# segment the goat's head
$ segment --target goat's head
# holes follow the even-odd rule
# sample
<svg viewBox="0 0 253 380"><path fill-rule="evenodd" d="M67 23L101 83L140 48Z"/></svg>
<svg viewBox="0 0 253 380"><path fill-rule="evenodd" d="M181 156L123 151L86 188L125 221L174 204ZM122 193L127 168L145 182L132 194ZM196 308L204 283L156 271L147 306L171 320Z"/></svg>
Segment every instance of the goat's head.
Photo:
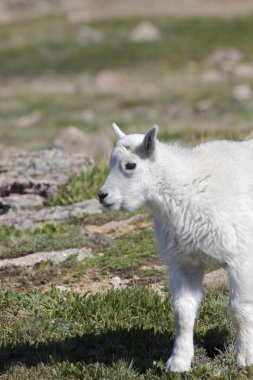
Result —
<svg viewBox="0 0 253 380"><path fill-rule="evenodd" d="M122 208L130 211L134 211L140 207L147 201L147 197L150 186L151 177L150 176L155 159L156 153L156 136L158 127L154 125L145 135L139 134L135 134L125 135L116 124L112 125L117 138L117 142L111 153L110 162L110 171L107 179L105 183L100 189L98 194L100 201L105 208L114 211L118 210Z"/></svg>

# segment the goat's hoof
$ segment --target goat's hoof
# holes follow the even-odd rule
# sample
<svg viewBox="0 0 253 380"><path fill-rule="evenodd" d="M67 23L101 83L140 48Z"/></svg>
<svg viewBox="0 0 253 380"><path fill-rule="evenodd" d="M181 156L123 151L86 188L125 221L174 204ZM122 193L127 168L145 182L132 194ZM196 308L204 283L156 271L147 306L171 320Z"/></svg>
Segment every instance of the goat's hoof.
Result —
<svg viewBox="0 0 253 380"><path fill-rule="evenodd" d="M166 373L172 372L176 372L180 373L188 371L191 369L191 360L186 360L183 358L179 358L172 355L167 361L166 363L165 370Z"/></svg>

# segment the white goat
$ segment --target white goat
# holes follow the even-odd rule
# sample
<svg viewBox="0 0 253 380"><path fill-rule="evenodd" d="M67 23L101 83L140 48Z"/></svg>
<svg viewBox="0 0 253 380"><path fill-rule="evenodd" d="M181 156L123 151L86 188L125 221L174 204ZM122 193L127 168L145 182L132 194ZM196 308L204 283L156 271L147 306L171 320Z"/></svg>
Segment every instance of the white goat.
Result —
<svg viewBox="0 0 253 380"><path fill-rule="evenodd" d="M194 353L193 342L193 331L196 312L201 299L201 290L204 271L226 265L228 273L230 296L229 308L236 331L236 359L238 368L253 364L253 140L245 142L218 141L203 144L191 149L161 143L156 139L157 127L151 128L145 135L137 134L126 135L114 124L112 124L118 140L111 154L109 176L99 192L100 201L106 209L113 210L125 209L132 211L143 205L147 206L153 217L160 251L169 266L171 288L173 295L173 304L176 323L176 335L172 354L166 364L166 371L184 372L190 369Z"/></svg>

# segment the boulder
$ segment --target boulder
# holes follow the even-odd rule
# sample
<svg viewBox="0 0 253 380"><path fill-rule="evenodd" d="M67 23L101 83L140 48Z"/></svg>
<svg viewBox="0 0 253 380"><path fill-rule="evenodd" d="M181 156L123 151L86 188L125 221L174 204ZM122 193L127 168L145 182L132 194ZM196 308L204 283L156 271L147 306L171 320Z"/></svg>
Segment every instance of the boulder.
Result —
<svg viewBox="0 0 253 380"><path fill-rule="evenodd" d="M225 49L218 49L214 51L207 56L204 61L205 64L209 66L221 66L225 63L237 64L236 63L242 60L242 55L241 53L238 49L234 48L227 48Z"/></svg>
<svg viewBox="0 0 253 380"><path fill-rule="evenodd" d="M101 136L97 134L84 132L77 128L73 126L63 130L54 140L54 147L66 153L82 153L92 157L103 154L107 154L112 148L112 144L110 139L105 135Z"/></svg>
<svg viewBox="0 0 253 380"><path fill-rule="evenodd" d="M15 205L11 207L6 203L2 205L5 207L5 213L4 210L1 214L1 201L0 204L0 226L14 226L19 229L31 228L35 226L39 223L54 222L63 222L67 220L71 217L89 214L96 214L102 212L102 207L96 199L92 199L82 202L80 202L70 205L63 206L45 207L38 210L34 209L20 209ZM3 198L5 202L9 202L7 201Z"/></svg>
<svg viewBox="0 0 253 380"><path fill-rule="evenodd" d="M107 70L103 70L96 75L95 80L95 88L98 92L103 93L112 93L119 92L123 90L130 85L130 80L128 76L124 73L119 71Z"/></svg>
<svg viewBox="0 0 253 380"><path fill-rule="evenodd" d="M5 197L11 194L36 194L45 197L49 191L57 191L58 186L63 183L65 183L72 174L81 172L93 166L93 160L84 154L67 154L59 150L54 149L35 152L26 152L13 149L2 149L0 152L0 160L1 164L0 169L0 196Z"/></svg>
<svg viewBox="0 0 253 380"><path fill-rule="evenodd" d="M89 26L85 25L86 26L82 26L78 31L77 36L77 41L79 44L80 45L85 47L86 46L97 44L102 42L104 38L104 37L103 33Z"/></svg>
<svg viewBox="0 0 253 380"><path fill-rule="evenodd" d="M137 25L135 29L131 32L130 36L130 40L133 42L138 43L154 41L158 40L160 37L160 33L159 29L149 22L145 21Z"/></svg>
<svg viewBox="0 0 253 380"><path fill-rule="evenodd" d="M232 91L232 94L235 99L239 101L246 101L252 98L252 91L251 87L247 84L241 84L236 86L235 86Z"/></svg>

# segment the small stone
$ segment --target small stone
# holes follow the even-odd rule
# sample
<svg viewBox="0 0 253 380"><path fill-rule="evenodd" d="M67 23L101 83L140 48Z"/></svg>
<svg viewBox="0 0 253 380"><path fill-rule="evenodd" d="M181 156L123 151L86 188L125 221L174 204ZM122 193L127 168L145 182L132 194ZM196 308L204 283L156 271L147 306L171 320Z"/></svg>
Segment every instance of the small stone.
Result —
<svg viewBox="0 0 253 380"><path fill-rule="evenodd" d="M226 49L218 49L213 52L207 56L204 62L207 65L211 66L216 65L220 65L224 64L224 62L236 63L242 60L242 55L240 51L234 48L228 48Z"/></svg>
<svg viewBox="0 0 253 380"><path fill-rule="evenodd" d="M233 88L232 93L233 97L237 100L240 101L244 101L249 100L252 96L252 91L251 87L247 84L241 84Z"/></svg>
<svg viewBox="0 0 253 380"><path fill-rule="evenodd" d="M224 76L220 71L216 70L209 70L201 73L201 80L204 82L210 82L210 83L214 82L218 82L224 79Z"/></svg>
<svg viewBox="0 0 253 380"><path fill-rule="evenodd" d="M200 112L205 112L209 110L212 106L212 101L209 99L204 99L200 101L199 101L196 106L196 110Z"/></svg>
<svg viewBox="0 0 253 380"><path fill-rule="evenodd" d="M95 80L95 86L96 90L102 93L112 93L121 91L126 88L129 84L130 80L126 74L118 71L108 70L104 70L102 71L96 75Z"/></svg>
<svg viewBox="0 0 253 380"><path fill-rule="evenodd" d="M86 122L94 122L95 120L95 115L94 111L90 110L85 110L87 111L83 111L81 114L81 120L85 121Z"/></svg>
<svg viewBox="0 0 253 380"><path fill-rule="evenodd" d="M113 289L119 289L121 284L121 280L120 277L116 276L115 276L111 278L110 282L112 286Z"/></svg>
<svg viewBox="0 0 253 380"><path fill-rule="evenodd" d="M86 259L89 255L88 251L84 250L80 250L80 251L77 256L77 262L84 261L82 260Z"/></svg>
<svg viewBox="0 0 253 380"><path fill-rule="evenodd" d="M31 127L40 122L42 118L42 116L40 112L36 111L28 115L25 115L15 121L15 126L19 128L24 128Z"/></svg>
<svg viewBox="0 0 253 380"><path fill-rule="evenodd" d="M66 286L62 285L56 285L55 288L64 293L66 293L72 290L72 289Z"/></svg>
<svg viewBox="0 0 253 380"><path fill-rule="evenodd" d="M77 38L77 42L82 46L87 46L97 44L102 42L104 38L104 37L103 33L95 29L88 26L82 26L78 31Z"/></svg>
<svg viewBox="0 0 253 380"><path fill-rule="evenodd" d="M130 36L130 40L137 43L155 41L159 39L160 37L160 33L159 29L149 22L145 21L143 22L142 22L131 32Z"/></svg>
<svg viewBox="0 0 253 380"><path fill-rule="evenodd" d="M34 210L38 210L42 208L44 203L45 198L35 194L12 194L4 198L5 203L11 207L13 211Z"/></svg>
<svg viewBox="0 0 253 380"><path fill-rule="evenodd" d="M63 130L55 139L53 144L54 148L56 148L66 153L82 153L87 155L90 157L94 157L99 154L107 154L111 150L112 146L111 140L107 137L103 135L103 136L97 134L84 132L77 128L72 126Z"/></svg>
<svg viewBox="0 0 253 380"><path fill-rule="evenodd" d="M244 79L249 79L253 78L253 65L240 64L242 65L237 65L235 69L234 70L234 75L239 78Z"/></svg>

